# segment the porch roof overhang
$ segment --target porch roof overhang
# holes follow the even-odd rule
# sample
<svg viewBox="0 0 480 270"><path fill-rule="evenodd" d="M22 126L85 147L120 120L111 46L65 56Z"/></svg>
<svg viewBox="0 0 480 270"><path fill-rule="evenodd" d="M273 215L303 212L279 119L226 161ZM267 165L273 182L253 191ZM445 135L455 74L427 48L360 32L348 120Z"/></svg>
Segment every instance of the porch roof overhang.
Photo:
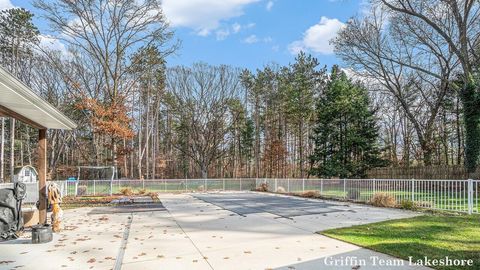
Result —
<svg viewBox="0 0 480 270"><path fill-rule="evenodd" d="M44 100L14 76L0 66L0 116L5 116L14 118L39 129L55 129L70 130L76 128L76 124L52 105Z"/></svg>

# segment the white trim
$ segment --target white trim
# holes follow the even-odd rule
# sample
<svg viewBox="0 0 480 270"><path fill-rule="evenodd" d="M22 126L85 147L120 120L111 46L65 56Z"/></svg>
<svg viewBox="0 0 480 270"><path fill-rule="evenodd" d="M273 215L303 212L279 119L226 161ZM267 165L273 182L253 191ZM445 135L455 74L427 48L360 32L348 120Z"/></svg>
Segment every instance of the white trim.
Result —
<svg viewBox="0 0 480 270"><path fill-rule="evenodd" d="M9 98L0 95L0 105L48 129L57 129L70 130L76 128L77 125L70 119L53 106L44 100L14 76L10 73L1 67L0 68L0 91L6 91L14 96ZM18 103L22 106L13 106L12 103Z"/></svg>

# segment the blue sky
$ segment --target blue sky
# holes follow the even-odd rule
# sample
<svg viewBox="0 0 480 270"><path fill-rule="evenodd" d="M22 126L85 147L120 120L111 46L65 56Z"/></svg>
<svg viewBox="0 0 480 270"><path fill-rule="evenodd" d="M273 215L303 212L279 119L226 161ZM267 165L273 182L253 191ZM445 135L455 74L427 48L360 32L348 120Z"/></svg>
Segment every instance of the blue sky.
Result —
<svg viewBox="0 0 480 270"><path fill-rule="evenodd" d="M195 62L202 61L211 64L226 64L238 67L253 69L259 68L269 63L277 63L283 65L293 61L296 52L303 50L313 54L319 59L321 64L329 66L340 63L333 53L328 41L347 20L361 11L364 1L359 0L186 0L163 0L164 11L182 45L177 54L168 59L168 66L181 65L190 65ZM0 9L11 6L23 7L37 14L29 1L13 0L0 0ZM38 17L34 20L42 32L47 32L47 25ZM62 47L61 43L55 46Z"/></svg>

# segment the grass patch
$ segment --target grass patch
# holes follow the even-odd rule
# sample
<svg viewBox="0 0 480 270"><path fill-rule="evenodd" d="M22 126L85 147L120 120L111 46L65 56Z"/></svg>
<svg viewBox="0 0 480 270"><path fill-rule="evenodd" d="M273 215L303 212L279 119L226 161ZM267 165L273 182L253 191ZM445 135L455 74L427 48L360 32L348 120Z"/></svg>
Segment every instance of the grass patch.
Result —
<svg viewBox="0 0 480 270"><path fill-rule="evenodd" d="M373 250L391 255L408 261L410 255L415 260L422 259L426 256L430 259L443 259L447 256L451 259L462 259L466 260L471 259L474 261L473 266L462 267L462 269L480 269L480 215L427 215L404 219L393 220L370 224L330 230L320 232L321 234ZM430 266L435 269L450 270L459 269L459 266Z"/></svg>

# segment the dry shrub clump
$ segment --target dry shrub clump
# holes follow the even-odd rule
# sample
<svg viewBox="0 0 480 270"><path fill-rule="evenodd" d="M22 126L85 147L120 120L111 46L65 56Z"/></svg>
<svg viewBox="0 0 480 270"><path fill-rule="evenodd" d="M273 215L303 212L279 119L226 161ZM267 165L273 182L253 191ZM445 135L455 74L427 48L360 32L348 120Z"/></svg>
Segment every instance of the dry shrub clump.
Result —
<svg viewBox="0 0 480 270"><path fill-rule="evenodd" d="M133 190L131 188L127 187L128 188L122 188L120 191L120 193L126 196L130 196L133 195Z"/></svg>
<svg viewBox="0 0 480 270"><path fill-rule="evenodd" d="M375 206L380 207L395 207L397 203L395 197L389 194L385 193L375 193L370 200L370 203Z"/></svg>
<svg viewBox="0 0 480 270"><path fill-rule="evenodd" d="M138 192L139 195L143 195L147 194L147 189L143 188L144 189L140 189Z"/></svg>
<svg viewBox="0 0 480 270"><path fill-rule="evenodd" d="M86 195L87 191L87 186L83 185L82 186L78 186L77 191L77 195L80 196Z"/></svg>
<svg viewBox="0 0 480 270"><path fill-rule="evenodd" d="M432 202L428 201L415 201L414 204L416 208L433 208L433 206L434 206Z"/></svg>
<svg viewBox="0 0 480 270"><path fill-rule="evenodd" d="M416 210L417 208L417 207L413 201L409 200L402 200L400 203L400 207L401 209L410 210Z"/></svg>
<svg viewBox="0 0 480 270"><path fill-rule="evenodd" d="M159 193L153 192L149 192L147 195L151 197L154 202L159 202L160 200L158 194Z"/></svg>
<svg viewBox="0 0 480 270"><path fill-rule="evenodd" d="M317 191L307 191L300 194L301 197L310 198L316 198L320 196L319 192Z"/></svg>
<svg viewBox="0 0 480 270"><path fill-rule="evenodd" d="M269 189L268 184L269 183L262 183L254 190L261 192L268 192Z"/></svg>

